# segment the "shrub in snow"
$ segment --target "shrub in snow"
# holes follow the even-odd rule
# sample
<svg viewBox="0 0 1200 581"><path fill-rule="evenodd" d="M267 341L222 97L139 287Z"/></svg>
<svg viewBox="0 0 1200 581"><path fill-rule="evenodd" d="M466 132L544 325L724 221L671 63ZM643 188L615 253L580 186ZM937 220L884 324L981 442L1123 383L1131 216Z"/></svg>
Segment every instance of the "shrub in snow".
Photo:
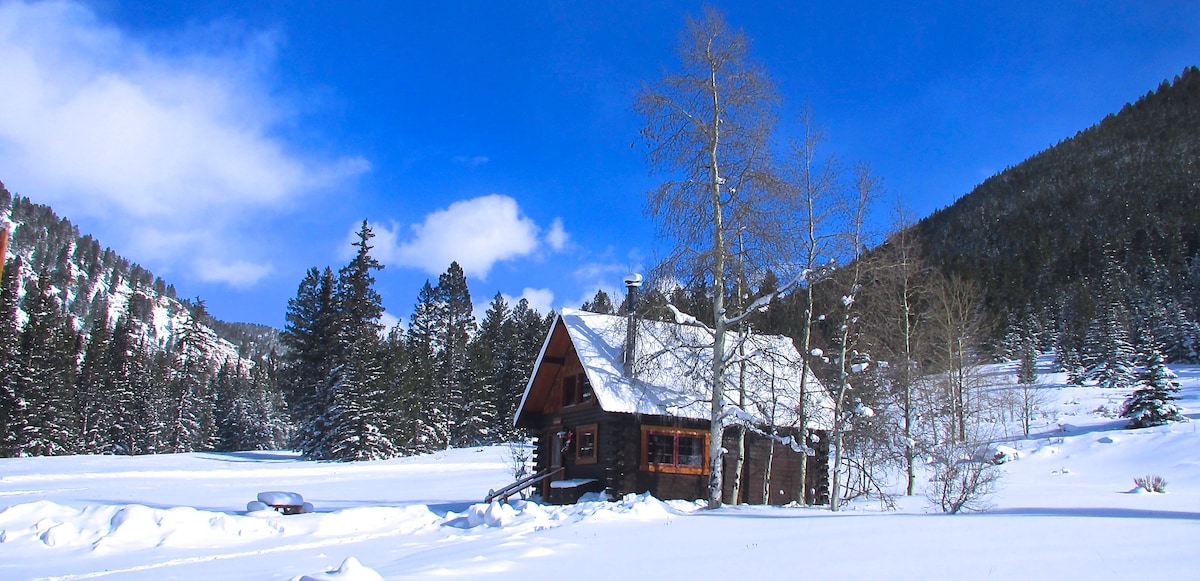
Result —
<svg viewBox="0 0 1200 581"><path fill-rule="evenodd" d="M991 448L992 455L991 462L997 465L1020 459L1020 452L1014 448L1004 445L996 445Z"/></svg>
<svg viewBox="0 0 1200 581"><path fill-rule="evenodd" d="M1134 481L1137 487L1148 492L1165 493L1165 489L1167 485L1167 481L1159 475L1148 475L1144 477L1135 477Z"/></svg>
<svg viewBox="0 0 1200 581"><path fill-rule="evenodd" d="M999 469L992 463L991 458L981 458L979 452L980 446L969 442L943 444L932 459L933 474L925 495L927 499L945 513L954 514L964 511L973 512L986 510L989 506L987 498L995 492L1000 475Z"/></svg>
<svg viewBox="0 0 1200 581"><path fill-rule="evenodd" d="M1138 376L1138 386L1130 397L1125 401L1121 417L1130 419L1128 428L1141 428L1162 425L1172 421L1186 421L1175 403L1180 387L1175 380L1176 376L1165 364L1161 354L1155 353L1150 356L1146 370Z"/></svg>

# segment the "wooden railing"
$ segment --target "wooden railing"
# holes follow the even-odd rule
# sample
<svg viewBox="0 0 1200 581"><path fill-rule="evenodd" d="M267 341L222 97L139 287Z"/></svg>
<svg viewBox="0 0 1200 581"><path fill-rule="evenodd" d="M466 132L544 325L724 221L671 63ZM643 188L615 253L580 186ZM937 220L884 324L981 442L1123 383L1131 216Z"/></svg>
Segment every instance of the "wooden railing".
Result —
<svg viewBox="0 0 1200 581"><path fill-rule="evenodd" d="M538 483L563 471L564 467L551 467L544 470L521 479L497 491L490 491L485 498L485 503L490 503L497 499L506 502L508 498L526 488Z"/></svg>

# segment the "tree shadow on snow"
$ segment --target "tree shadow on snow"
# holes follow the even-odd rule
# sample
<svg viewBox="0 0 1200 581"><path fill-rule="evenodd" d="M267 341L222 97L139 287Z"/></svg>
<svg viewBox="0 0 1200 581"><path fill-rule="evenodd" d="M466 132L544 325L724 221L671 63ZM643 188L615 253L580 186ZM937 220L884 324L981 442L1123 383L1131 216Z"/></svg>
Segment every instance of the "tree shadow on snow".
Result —
<svg viewBox="0 0 1200 581"><path fill-rule="evenodd" d="M196 453L197 456L218 461L240 463L244 462L265 463L293 463L303 460L296 452L272 450L270 451L212 452L206 452Z"/></svg>
<svg viewBox="0 0 1200 581"><path fill-rule="evenodd" d="M1120 508L1085 507L1014 507L1010 508L995 509L982 513L978 513L979 516L997 515L1012 516L1071 517L1121 518L1136 519L1193 520L1200 521L1200 513L1194 512L1152 510Z"/></svg>
<svg viewBox="0 0 1200 581"><path fill-rule="evenodd" d="M1070 437L1090 434L1100 432L1120 432L1125 430L1129 420L1122 418L1085 426L1079 426L1068 423L1062 423L1059 428L1054 428L1039 432L1031 433L1028 438L1021 437L1013 438L1019 440L1028 439L1036 439Z"/></svg>

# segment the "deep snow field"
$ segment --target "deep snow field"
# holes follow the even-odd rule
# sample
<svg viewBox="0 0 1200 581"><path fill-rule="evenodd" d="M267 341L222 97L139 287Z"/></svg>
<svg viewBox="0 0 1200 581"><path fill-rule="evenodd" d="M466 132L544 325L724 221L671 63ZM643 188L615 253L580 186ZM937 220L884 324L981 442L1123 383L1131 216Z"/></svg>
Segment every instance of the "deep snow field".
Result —
<svg viewBox="0 0 1200 581"><path fill-rule="evenodd" d="M1004 475L987 513L942 515L921 496L899 499L897 511L882 511L877 499L858 500L836 515L823 508L727 507L711 512L692 503L637 496L557 508L518 501L508 504L478 505L488 491L512 481L507 446L452 450L419 457L349 464L305 462L288 452L203 453L134 457L72 457L0 459L0 579L339 579L512 578L541 579L687 578L773 579L791 577L871 579L1199 579L1200 570L1200 366L1173 366L1184 389L1180 403L1191 422L1140 430L1123 430L1125 421L1112 416L1129 392L1061 386L1061 374L1040 376L1051 399L1029 438L1010 441L1021 457L1000 467ZM246 503L267 490L295 491L317 507L312 514L245 513ZM1169 481L1165 494L1135 492L1133 478L1153 474ZM996 383L1012 382L1013 364L988 367Z"/></svg>

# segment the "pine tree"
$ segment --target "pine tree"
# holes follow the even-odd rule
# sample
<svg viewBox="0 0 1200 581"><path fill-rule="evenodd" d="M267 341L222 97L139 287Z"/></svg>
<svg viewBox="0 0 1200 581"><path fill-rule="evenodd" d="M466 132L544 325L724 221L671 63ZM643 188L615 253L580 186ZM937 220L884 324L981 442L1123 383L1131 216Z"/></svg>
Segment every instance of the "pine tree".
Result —
<svg viewBox="0 0 1200 581"><path fill-rule="evenodd" d="M1025 385L1031 385L1037 382L1037 372L1036 368L1037 358L1036 341L1031 337L1026 337L1019 342L1018 353L1018 370L1017 377L1018 383Z"/></svg>
<svg viewBox="0 0 1200 581"><path fill-rule="evenodd" d="M1090 328L1086 339L1084 363L1086 367L1086 377L1097 382L1099 386L1107 388L1121 388L1130 386L1135 381L1134 366L1136 352L1128 337L1127 329L1118 313L1118 307L1109 307L1101 317L1095 320Z"/></svg>
<svg viewBox="0 0 1200 581"><path fill-rule="evenodd" d="M581 306L581 310L593 312L601 314L614 314L614 306L609 296L603 289L599 290L591 301L586 302Z"/></svg>
<svg viewBox="0 0 1200 581"><path fill-rule="evenodd" d="M490 418L473 418L473 395L469 393L467 348L476 328L473 312L474 308L463 271L457 262L452 262L445 273L440 276L436 290L444 307L443 335L436 373L436 379L440 388L444 390L451 427L450 445L457 446L470 445L480 429Z"/></svg>
<svg viewBox="0 0 1200 581"><path fill-rule="evenodd" d="M63 315L48 273L43 272L39 277L36 286L27 293L23 305L28 319L21 333L14 373L16 380L16 395L26 406L26 419L17 437L19 454L30 456L70 454L75 451L77 428L76 408L72 391L76 366L76 337L68 321Z"/></svg>
<svg viewBox="0 0 1200 581"><path fill-rule="evenodd" d="M510 328L505 335L509 337L503 357L503 364L498 374L498 400L497 413L511 425L521 398L553 319L553 312L544 317L531 307L526 299L520 299L513 309L510 319Z"/></svg>
<svg viewBox="0 0 1200 581"><path fill-rule="evenodd" d="M23 265L19 257L4 268L3 275L0 279L0 457L11 457L16 455L18 450L17 434L23 431L25 412L23 402L17 398L16 368L19 331L17 318L20 276ZM7 191L0 187L0 195L6 195Z"/></svg>
<svg viewBox="0 0 1200 581"><path fill-rule="evenodd" d="M505 334L510 310L502 294L497 292L468 348L470 406L465 434L468 442L480 443L501 441L509 432L509 419L499 413L500 402L498 380L503 348L508 339Z"/></svg>
<svg viewBox="0 0 1200 581"><path fill-rule="evenodd" d="M1185 421L1178 406L1173 402L1177 401L1180 386L1175 380L1177 376L1167 367L1161 354L1153 353L1150 358L1147 369L1138 376L1138 387L1125 403L1121 416L1130 419L1128 428L1141 428L1162 425L1172 421Z"/></svg>
<svg viewBox="0 0 1200 581"><path fill-rule="evenodd" d="M354 259L339 272L336 301L340 315L340 340L344 353L337 370L341 377L334 385L334 407L328 419L332 434L330 457L343 460L377 459L394 456L397 450L389 438L388 414L383 410L384 394L380 339L381 326L378 322L383 313L382 299L373 287L375 281L372 271L382 269L382 265L370 255L370 239L374 236L364 219L354 244L358 249Z"/></svg>
<svg viewBox="0 0 1200 581"><path fill-rule="evenodd" d="M172 451L169 427L171 417L170 410L175 402L167 388L173 377L172 359L167 353L159 351L152 352L147 345L144 332L139 332L134 354L130 359L132 371L130 386L134 403L131 430L133 447L131 454L158 454ZM131 323L139 328L143 323L140 319L132 318Z"/></svg>
<svg viewBox="0 0 1200 581"><path fill-rule="evenodd" d="M450 440L450 420L446 412L448 405L444 398L444 392L437 387L435 374L441 339L441 323L444 319L443 311L445 307L430 283L426 281L418 295L406 337L406 353L407 359L405 383L407 395L406 416L411 424L410 432L412 440L407 447L419 453L446 448Z"/></svg>
<svg viewBox="0 0 1200 581"><path fill-rule="evenodd" d="M215 429L213 419L213 402L208 389L212 364L210 360L216 337L206 324L209 318L203 301L197 300L189 313L188 319L171 354L170 406L167 410L166 422L168 447L171 452L180 453L210 448Z"/></svg>
<svg viewBox="0 0 1200 581"><path fill-rule="evenodd" d="M108 374L104 379L103 389L111 406L110 411L111 417L106 433L102 434L98 449L103 453L138 454L138 418L140 376L148 371L143 352L138 347L139 342L132 320L126 315L122 315L117 321L106 353Z"/></svg>
<svg viewBox="0 0 1200 581"><path fill-rule="evenodd" d="M85 453L94 454L111 453L108 436L112 429L115 405L109 388L112 377L111 360L109 352L114 334L108 325L107 308L98 313L88 339L80 372L76 385L80 423L80 450Z"/></svg>
<svg viewBox="0 0 1200 581"><path fill-rule="evenodd" d="M324 423L333 404L333 395L329 390L329 379L339 357L340 316L334 297L336 282L331 270L327 268L322 272L312 267L300 285L295 298L289 301L286 326L280 338L285 348L285 394L296 430L292 445L308 458L324 457L325 439L328 430Z"/></svg>
<svg viewBox="0 0 1200 581"><path fill-rule="evenodd" d="M398 322L388 333L382 344L382 357L383 375L382 382L384 386L383 407L387 414L390 431L387 435L395 446L399 454L404 455L415 453L411 446L413 439L413 423L410 419L413 413L410 407L413 398L411 391L406 383L408 359L405 330Z"/></svg>

